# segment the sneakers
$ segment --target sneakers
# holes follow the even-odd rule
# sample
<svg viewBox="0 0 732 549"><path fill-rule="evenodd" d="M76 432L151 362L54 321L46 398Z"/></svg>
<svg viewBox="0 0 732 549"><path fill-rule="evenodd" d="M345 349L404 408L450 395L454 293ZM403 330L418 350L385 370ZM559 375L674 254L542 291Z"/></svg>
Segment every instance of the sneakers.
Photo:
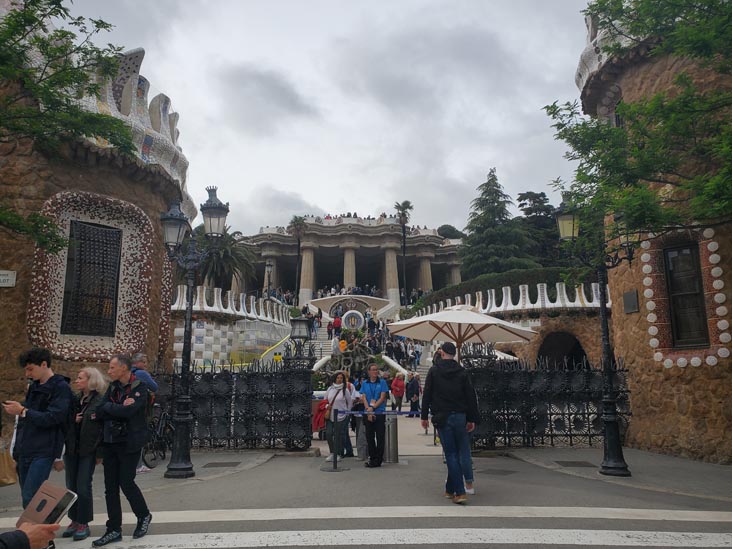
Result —
<svg viewBox="0 0 732 549"><path fill-rule="evenodd" d="M141 474L149 472L153 470L144 465L143 465L136 469L136 474Z"/></svg>
<svg viewBox="0 0 732 549"><path fill-rule="evenodd" d="M90 529L88 525L84 524L80 524L77 529L77 530L73 535L73 541L79 541L84 540L90 536Z"/></svg>
<svg viewBox="0 0 732 549"><path fill-rule="evenodd" d="M137 526L133 533L133 539L138 539L146 535L148 531L152 518L152 515L148 513L144 518L138 519Z"/></svg>
<svg viewBox="0 0 732 549"><path fill-rule="evenodd" d="M328 462L333 462L334 456L333 458L333 454L330 454L326 459L325 461Z"/></svg>
<svg viewBox="0 0 732 549"><path fill-rule="evenodd" d="M465 485L465 490L466 494L471 495L475 495L475 488L474 483L470 483L466 482Z"/></svg>
<svg viewBox="0 0 732 549"><path fill-rule="evenodd" d="M64 538L72 537L76 532L78 529L80 525L76 521L72 521L67 528L63 531L62 536Z"/></svg>
<svg viewBox="0 0 732 549"><path fill-rule="evenodd" d="M122 535L121 531L107 531L102 537L92 542L92 547L99 547L104 546L110 543L122 541Z"/></svg>
<svg viewBox="0 0 732 549"><path fill-rule="evenodd" d="M448 499L452 499L454 496L454 494L449 492L445 492L444 496Z"/></svg>
<svg viewBox="0 0 732 549"><path fill-rule="evenodd" d="M455 495L452 499L453 503L458 504L462 504L466 502L467 501L467 497L464 493L459 495Z"/></svg>

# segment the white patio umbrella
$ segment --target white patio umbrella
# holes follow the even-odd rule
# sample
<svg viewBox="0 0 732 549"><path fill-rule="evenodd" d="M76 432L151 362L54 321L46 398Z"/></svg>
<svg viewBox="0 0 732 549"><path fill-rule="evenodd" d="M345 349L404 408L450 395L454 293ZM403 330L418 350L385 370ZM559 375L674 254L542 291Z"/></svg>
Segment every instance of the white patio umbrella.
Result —
<svg viewBox="0 0 732 549"><path fill-rule="evenodd" d="M467 305L457 305L432 314L412 318L388 324L390 334L403 336L423 341L454 341L459 354L461 346L466 343L528 342L535 334L533 330L478 312L473 308Z"/></svg>

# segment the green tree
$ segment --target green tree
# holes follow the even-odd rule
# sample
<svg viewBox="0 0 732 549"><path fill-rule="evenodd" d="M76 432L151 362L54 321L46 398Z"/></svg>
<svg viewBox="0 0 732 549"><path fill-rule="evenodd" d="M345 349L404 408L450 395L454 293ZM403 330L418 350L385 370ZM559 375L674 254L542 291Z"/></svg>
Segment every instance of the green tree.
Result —
<svg viewBox="0 0 732 549"><path fill-rule="evenodd" d="M396 211L397 218L401 227L402 235L402 270L404 298L405 303L402 304L406 306L407 295L406 270L406 229L410 219L411 213L414 207L410 200L406 200L401 202L395 202L394 207Z"/></svg>
<svg viewBox="0 0 732 549"><path fill-rule="evenodd" d="M91 42L95 36L112 26L101 20L72 17L63 0L26 0L13 3L13 8L0 21L0 143L11 143L18 140L31 139L36 147L52 154L63 141L85 137L101 137L126 154L134 151L131 133L123 122L113 117L85 111L78 98L85 96L99 97L102 82L116 74L120 49L112 44L100 49ZM38 246L55 253L65 247L66 241L52 222L37 214L22 218L8 204L0 204L0 226L9 231L32 238ZM65 28L52 29L49 23L52 19L63 24Z"/></svg>
<svg viewBox="0 0 732 549"><path fill-rule="evenodd" d="M535 268L542 266L529 253L531 243L528 238L524 227L512 220L509 210L512 201L498 181L495 168L491 168L486 181L477 188L479 195L471 203L471 210L465 231L467 235L461 248L461 253L463 261L462 270L465 278L472 278L485 273L502 272L513 269Z"/></svg>
<svg viewBox="0 0 732 549"><path fill-rule="evenodd" d="M299 305L300 278L301 262L301 242L306 230L306 221L304 216L293 215L287 228L287 232L296 238L297 244L296 280L295 303Z"/></svg>
<svg viewBox="0 0 732 549"><path fill-rule="evenodd" d="M687 225L724 223L732 220L732 86L700 89L689 74L680 72L672 88L634 102L621 102L615 109L623 124L613 125L604 120L583 116L577 103L552 104L544 108L552 119L556 137L570 145L566 157L577 162L572 184L556 182L567 194L568 201L582 213L581 226L587 229L595 212L622 214L623 223L610 224L610 241L619 231L658 232ZM732 68L732 4L725 0L705 0L697 2L592 0L585 11L597 22L599 30L609 38L606 55L622 55L641 44L650 48L649 56L670 55L694 60L703 69L729 78ZM608 238L594 233L589 239L595 246ZM603 219L598 219L594 232L603 231ZM602 261L602 254L597 254L596 261Z"/></svg>
<svg viewBox="0 0 732 549"><path fill-rule="evenodd" d="M544 267L557 266L561 261L559 251L559 236L555 217L556 209L549 203L549 199L544 192L527 191L517 195L518 205L524 216L515 218L515 222L522 224L526 230L529 240L533 244L531 248L537 259Z"/></svg>
<svg viewBox="0 0 732 549"><path fill-rule="evenodd" d="M444 224L437 228L437 233L444 238L453 239L464 239L466 235L455 227L448 224Z"/></svg>

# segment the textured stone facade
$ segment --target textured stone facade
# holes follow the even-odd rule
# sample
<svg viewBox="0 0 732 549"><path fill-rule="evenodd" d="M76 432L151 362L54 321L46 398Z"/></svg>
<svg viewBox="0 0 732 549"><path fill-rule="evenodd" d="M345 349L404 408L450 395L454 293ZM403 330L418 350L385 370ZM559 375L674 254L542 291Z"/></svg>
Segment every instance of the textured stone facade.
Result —
<svg viewBox="0 0 732 549"><path fill-rule="evenodd" d="M614 349L617 356L623 358L628 369L632 417L626 439L628 446L721 463L732 463L732 374L730 316L729 303L732 296L732 227L728 223L699 229L679 231L643 242L631 266L624 265L610 272L609 284L613 303L621 304L625 292L637 293L640 311L626 313L619 307L614 307L612 319ZM604 38L598 35L584 52L578 73L578 82L582 91L583 107L586 113L602 117L610 116L619 100L634 102L662 91L673 93L675 77L685 71L701 89L732 89L732 78L697 66L691 60L665 56L647 56L647 47L636 49L621 58L603 59L598 47ZM673 345L663 255L664 246L687 243L698 246L709 344L676 349Z"/></svg>

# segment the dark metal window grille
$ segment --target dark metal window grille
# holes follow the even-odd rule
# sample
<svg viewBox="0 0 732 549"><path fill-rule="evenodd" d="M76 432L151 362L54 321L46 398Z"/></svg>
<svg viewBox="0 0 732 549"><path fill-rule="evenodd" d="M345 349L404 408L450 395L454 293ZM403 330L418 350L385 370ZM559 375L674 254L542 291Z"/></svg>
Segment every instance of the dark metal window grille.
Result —
<svg viewBox="0 0 732 549"><path fill-rule="evenodd" d="M703 346L709 344L707 323L700 266L698 252L698 247L695 243L664 249L665 270L669 299L669 309L674 347Z"/></svg>
<svg viewBox="0 0 732 549"><path fill-rule="evenodd" d="M61 328L61 334L109 336L113 337L115 332L122 234L121 230L89 223L72 221L70 233Z"/></svg>

